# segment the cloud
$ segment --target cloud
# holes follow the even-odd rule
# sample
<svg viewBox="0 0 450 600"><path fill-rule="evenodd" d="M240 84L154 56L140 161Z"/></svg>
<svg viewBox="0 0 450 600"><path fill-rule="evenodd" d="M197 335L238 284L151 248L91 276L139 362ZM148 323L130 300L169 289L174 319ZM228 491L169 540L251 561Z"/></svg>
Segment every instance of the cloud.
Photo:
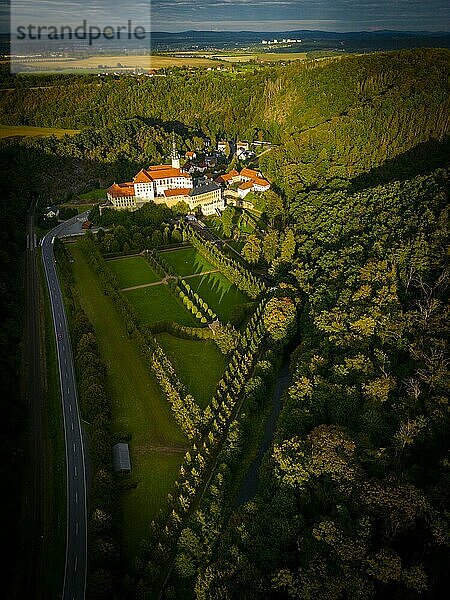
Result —
<svg viewBox="0 0 450 600"><path fill-rule="evenodd" d="M344 31L387 28L441 30L448 26L450 5L447 0L343 0L153 0L149 1L117 0L10 0L12 21L17 20L38 24L79 24L85 17L93 24L124 24L129 19L139 24L152 22L152 30L179 31L190 29L212 29L268 31L276 31L305 28Z"/></svg>

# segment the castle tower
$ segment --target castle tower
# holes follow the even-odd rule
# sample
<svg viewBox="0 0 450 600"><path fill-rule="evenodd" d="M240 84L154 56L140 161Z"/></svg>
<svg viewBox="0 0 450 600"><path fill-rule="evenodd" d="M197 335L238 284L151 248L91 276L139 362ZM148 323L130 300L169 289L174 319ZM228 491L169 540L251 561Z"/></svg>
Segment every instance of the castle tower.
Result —
<svg viewBox="0 0 450 600"><path fill-rule="evenodd" d="M175 138L175 134L173 132L173 147L171 155L172 165L173 168L180 169L180 157L177 151L176 146Z"/></svg>

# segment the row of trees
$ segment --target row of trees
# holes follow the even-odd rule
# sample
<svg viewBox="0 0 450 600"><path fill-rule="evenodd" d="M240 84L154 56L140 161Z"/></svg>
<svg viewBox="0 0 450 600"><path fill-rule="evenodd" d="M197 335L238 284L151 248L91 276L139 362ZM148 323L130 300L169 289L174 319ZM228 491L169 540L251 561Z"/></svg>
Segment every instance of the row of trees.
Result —
<svg viewBox="0 0 450 600"><path fill-rule="evenodd" d="M192 289L184 279L178 279L174 287L174 291L182 301L185 306L189 310L204 324L209 320L213 321L217 319L217 316L202 298L195 292Z"/></svg>
<svg viewBox="0 0 450 600"><path fill-rule="evenodd" d="M240 264L224 254L211 242L203 238L195 231L191 227L187 227L184 234L186 238L190 240L193 245L206 259L219 268L228 279L233 283L243 292L247 294L250 298L255 299L259 296L266 290L266 286L261 280L251 273Z"/></svg>
<svg viewBox="0 0 450 600"><path fill-rule="evenodd" d="M200 321L202 325L206 324L208 320L216 320L217 316L203 299L195 292L191 288L185 280L177 276L174 269L164 258L162 254L153 251L151 252L146 252L145 256L150 265L163 277L168 277L168 284L169 288L172 292L195 317Z"/></svg>
<svg viewBox="0 0 450 600"><path fill-rule="evenodd" d="M180 382L170 361L155 339L154 342L155 346L151 355L151 366L163 392L170 404L176 420L180 427L190 440L198 437L202 421L202 414L201 410L191 395L187 394L185 387Z"/></svg>
<svg viewBox="0 0 450 600"><path fill-rule="evenodd" d="M215 461L215 468L210 478L210 482L195 509L189 517L178 538L174 570L167 587L167 595L172 594L176 597L191 597L205 598L203 582L196 579L201 567L209 563L218 545L223 528L234 508L235 499L234 494L236 481L241 473L239 466L246 448L246 441L254 426L254 420L268 396L268 391L273 389L276 358L272 350L266 350L256 364L252 374L245 384L244 401L241 409L232 422L229 428L220 452Z"/></svg>
<svg viewBox="0 0 450 600"><path fill-rule="evenodd" d="M185 455L180 470L179 477L175 484L175 494L168 495L168 516L152 523L152 539L149 543L142 559L141 579L138 587L148 594L161 580L163 568L172 557L179 533L197 495L211 476L210 467L228 436L235 437L233 422L243 400L245 385L257 361L264 338L264 328L262 320L265 303L261 301L241 338L240 346L234 352L227 368L219 383L215 396L203 413L201 431L197 438L192 438L192 447Z"/></svg>

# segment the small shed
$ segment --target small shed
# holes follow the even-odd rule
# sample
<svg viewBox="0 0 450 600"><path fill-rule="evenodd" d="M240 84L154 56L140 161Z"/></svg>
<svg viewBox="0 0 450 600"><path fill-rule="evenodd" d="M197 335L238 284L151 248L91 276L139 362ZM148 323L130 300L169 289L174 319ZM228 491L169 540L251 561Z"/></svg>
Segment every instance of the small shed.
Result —
<svg viewBox="0 0 450 600"><path fill-rule="evenodd" d="M129 450L129 445L126 443L118 443L113 446L113 463L115 472L120 473L131 473L131 466Z"/></svg>

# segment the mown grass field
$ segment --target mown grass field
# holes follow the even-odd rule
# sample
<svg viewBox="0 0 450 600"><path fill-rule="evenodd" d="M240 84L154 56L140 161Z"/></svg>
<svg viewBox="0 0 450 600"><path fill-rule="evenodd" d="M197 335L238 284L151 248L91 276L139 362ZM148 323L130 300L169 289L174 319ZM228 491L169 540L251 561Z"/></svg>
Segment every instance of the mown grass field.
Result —
<svg viewBox="0 0 450 600"><path fill-rule="evenodd" d="M80 204L95 201L104 201L106 198L106 188L96 188L98 189L91 190L82 194L78 195L74 200L82 203Z"/></svg>
<svg viewBox="0 0 450 600"><path fill-rule="evenodd" d="M121 288L131 287L137 285L157 282L161 280L161 277L155 273L147 261L141 256L126 257L125 258L109 260L107 264L110 269L115 275Z"/></svg>
<svg viewBox="0 0 450 600"><path fill-rule="evenodd" d="M214 342L210 340L187 340L177 338L169 334L164 333L157 336L158 341L172 363L180 380L202 408L206 407L212 399L218 383L225 370L228 360L219 350Z"/></svg>
<svg viewBox="0 0 450 600"><path fill-rule="evenodd" d="M200 295L221 319L224 322L229 321L234 308L238 305L250 302L250 299L245 295L224 276L220 273L214 273L193 278L188 280L190 287Z"/></svg>
<svg viewBox="0 0 450 600"><path fill-rule="evenodd" d="M182 303L175 298L165 284L137 289L123 292L127 298L135 308L143 324L150 324L162 321L173 321L186 326L198 326L198 322L194 316L185 308Z"/></svg>
<svg viewBox="0 0 450 600"><path fill-rule="evenodd" d="M142 539L147 536L149 524L160 508L164 507L167 494L171 489L181 463L186 440L173 418L171 410L155 379L144 362L136 345L126 335L122 321L110 299L104 295L97 277L87 264L77 243L69 247L74 261L73 266L75 281L83 308L94 326L101 355L106 364L113 412L113 425L115 433L131 433L130 450L133 470L131 478L139 484L124 495L122 533L127 558L131 561L138 551Z"/></svg>
<svg viewBox="0 0 450 600"><path fill-rule="evenodd" d="M191 247L189 248L185 248L173 250L161 253L166 262L170 264L178 275L183 277L197 273L214 270L216 268L208 262L195 248Z"/></svg>
<svg viewBox="0 0 450 600"><path fill-rule="evenodd" d="M11 137L47 137L53 135L60 137L67 135L74 135L80 132L78 130L74 130L55 128L51 128L27 126L18 126L0 125L0 139Z"/></svg>

